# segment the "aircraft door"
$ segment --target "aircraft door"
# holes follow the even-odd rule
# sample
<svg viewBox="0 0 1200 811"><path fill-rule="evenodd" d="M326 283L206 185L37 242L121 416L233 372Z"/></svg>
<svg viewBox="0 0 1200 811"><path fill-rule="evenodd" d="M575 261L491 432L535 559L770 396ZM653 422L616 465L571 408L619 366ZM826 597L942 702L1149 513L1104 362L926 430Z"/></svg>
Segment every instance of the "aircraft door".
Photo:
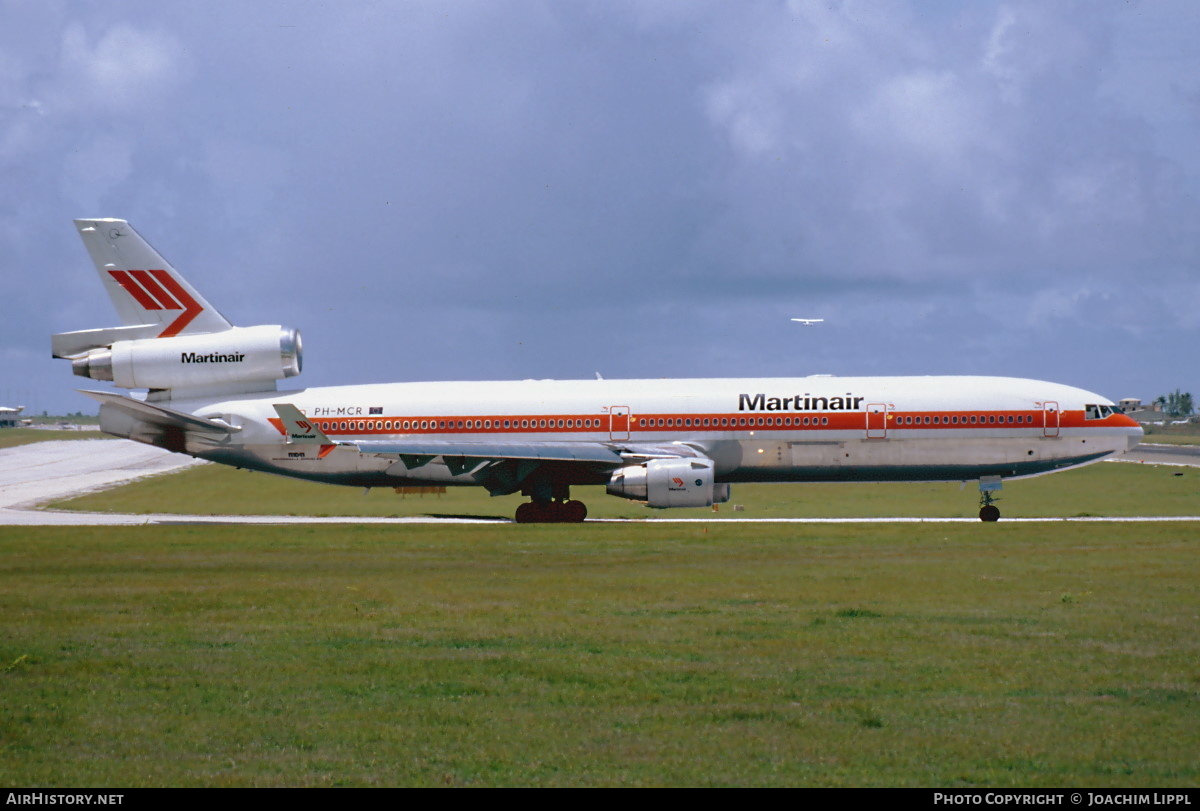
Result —
<svg viewBox="0 0 1200 811"><path fill-rule="evenodd" d="M630 407L626 406L611 406L609 409L610 425L610 440L626 440L630 439Z"/></svg>
<svg viewBox="0 0 1200 811"><path fill-rule="evenodd" d="M887 434L887 408L886 404L878 403L867 404L866 411L866 436L868 439L873 438L886 438Z"/></svg>
<svg viewBox="0 0 1200 811"><path fill-rule="evenodd" d="M1045 401L1043 405L1044 426L1043 431L1044 437L1059 437L1060 419L1059 403L1051 401Z"/></svg>

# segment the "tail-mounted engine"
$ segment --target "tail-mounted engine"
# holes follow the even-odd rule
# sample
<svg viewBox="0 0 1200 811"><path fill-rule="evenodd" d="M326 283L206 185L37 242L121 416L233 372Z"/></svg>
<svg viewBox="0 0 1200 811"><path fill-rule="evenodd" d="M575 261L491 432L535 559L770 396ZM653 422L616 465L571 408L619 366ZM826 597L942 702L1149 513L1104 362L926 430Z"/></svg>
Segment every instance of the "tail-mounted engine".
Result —
<svg viewBox="0 0 1200 811"><path fill-rule="evenodd" d="M106 346L93 347L82 353L70 355L75 375L112 382L123 388L176 389L225 387L246 389L258 384L272 388L275 381L300 374L302 363L302 344L298 330L275 325L230 329L215 333L114 341Z"/></svg>
<svg viewBox="0 0 1200 811"><path fill-rule="evenodd" d="M727 501L730 496L729 484L714 484L714 464L711 459L654 459L645 463L621 468L613 473L607 486L607 492L612 495L645 503L653 508L702 507Z"/></svg>

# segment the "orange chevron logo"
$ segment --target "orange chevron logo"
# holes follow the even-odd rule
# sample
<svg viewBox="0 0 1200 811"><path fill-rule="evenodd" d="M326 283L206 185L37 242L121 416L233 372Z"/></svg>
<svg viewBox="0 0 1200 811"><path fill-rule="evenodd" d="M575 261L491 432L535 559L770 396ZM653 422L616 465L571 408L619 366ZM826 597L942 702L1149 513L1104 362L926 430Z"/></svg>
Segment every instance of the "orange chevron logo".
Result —
<svg viewBox="0 0 1200 811"><path fill-rule="evenodd" d="M172 337L177 335L204 310L167 271L162 269L146 270L112 270L108 272L122 288L131 295L140 306L149 311L169 311L180 310L184 311L157 337Z"/></svg>

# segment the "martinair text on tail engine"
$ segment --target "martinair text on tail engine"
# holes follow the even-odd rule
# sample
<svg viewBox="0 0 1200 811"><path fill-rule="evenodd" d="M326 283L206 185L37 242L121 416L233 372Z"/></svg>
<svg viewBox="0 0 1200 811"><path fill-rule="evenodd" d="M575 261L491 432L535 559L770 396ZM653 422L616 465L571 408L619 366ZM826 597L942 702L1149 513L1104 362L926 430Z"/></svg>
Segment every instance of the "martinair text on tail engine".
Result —
<svg viewBox="0 0 1200 811"><path fill-rule="evenodd" d="M100 430L217 462L322 482L363 487L425 485L480 486L497 496L520 493L530 498L515 511L518 522L583 521L587 508L569 495L571 485L604 485L608 493L656 508L703 507L727 500L737 482L894 481L979 480L982 520L999 518L992 496L1004 479L1048 473L1108 458L1137 444L1143 431L1104 397L1071 386L1035 380L984 376L630 380L397 383L277 391L277 381L301 374L302 350L299 331L281 326L234 327L123 219L82 219L74 222L122 325L53 335L52 354L71 361L74 374L146 392L137 398L110 391L83 392L100 401Z"/></svg>
<svg viewBox="0 0 1200 811"><path fill-rule="evenodd" d="M180 358L180 363L233 363L245 361L245 355L240 353L230 354L224 354L213 352L203 355L193 352L182 352Z"/></svg>

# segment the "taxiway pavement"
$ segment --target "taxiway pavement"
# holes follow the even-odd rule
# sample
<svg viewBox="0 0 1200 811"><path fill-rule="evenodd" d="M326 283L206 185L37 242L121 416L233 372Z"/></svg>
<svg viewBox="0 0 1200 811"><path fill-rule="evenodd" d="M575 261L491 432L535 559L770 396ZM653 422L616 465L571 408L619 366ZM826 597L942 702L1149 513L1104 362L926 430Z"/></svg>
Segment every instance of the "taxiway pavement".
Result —
<svg viewBox="0 0 1200 811"><path fill-rule="evenodd" d="M355 524L510 523L507 519L481 518L388 517L224 516L166 514L131 515L38 509L39 505L79 494L104 489L149 476L166 473L206 462L127 440L72 440L41 442L0 450L0 525L47 526L61 525L230 524ZM1125 455L1120 461L1147 464L1200 466L1200 446L1144 445ZM977 518L817 518L789 519L723 518L719 521L766 523L979 523ZM1003 522L1062 522L1199 521L1200 516L1128 518L1003 518ZM605 522L637 522L704 523L718 519L654 517L645 519L590 519Z"/></svg>

